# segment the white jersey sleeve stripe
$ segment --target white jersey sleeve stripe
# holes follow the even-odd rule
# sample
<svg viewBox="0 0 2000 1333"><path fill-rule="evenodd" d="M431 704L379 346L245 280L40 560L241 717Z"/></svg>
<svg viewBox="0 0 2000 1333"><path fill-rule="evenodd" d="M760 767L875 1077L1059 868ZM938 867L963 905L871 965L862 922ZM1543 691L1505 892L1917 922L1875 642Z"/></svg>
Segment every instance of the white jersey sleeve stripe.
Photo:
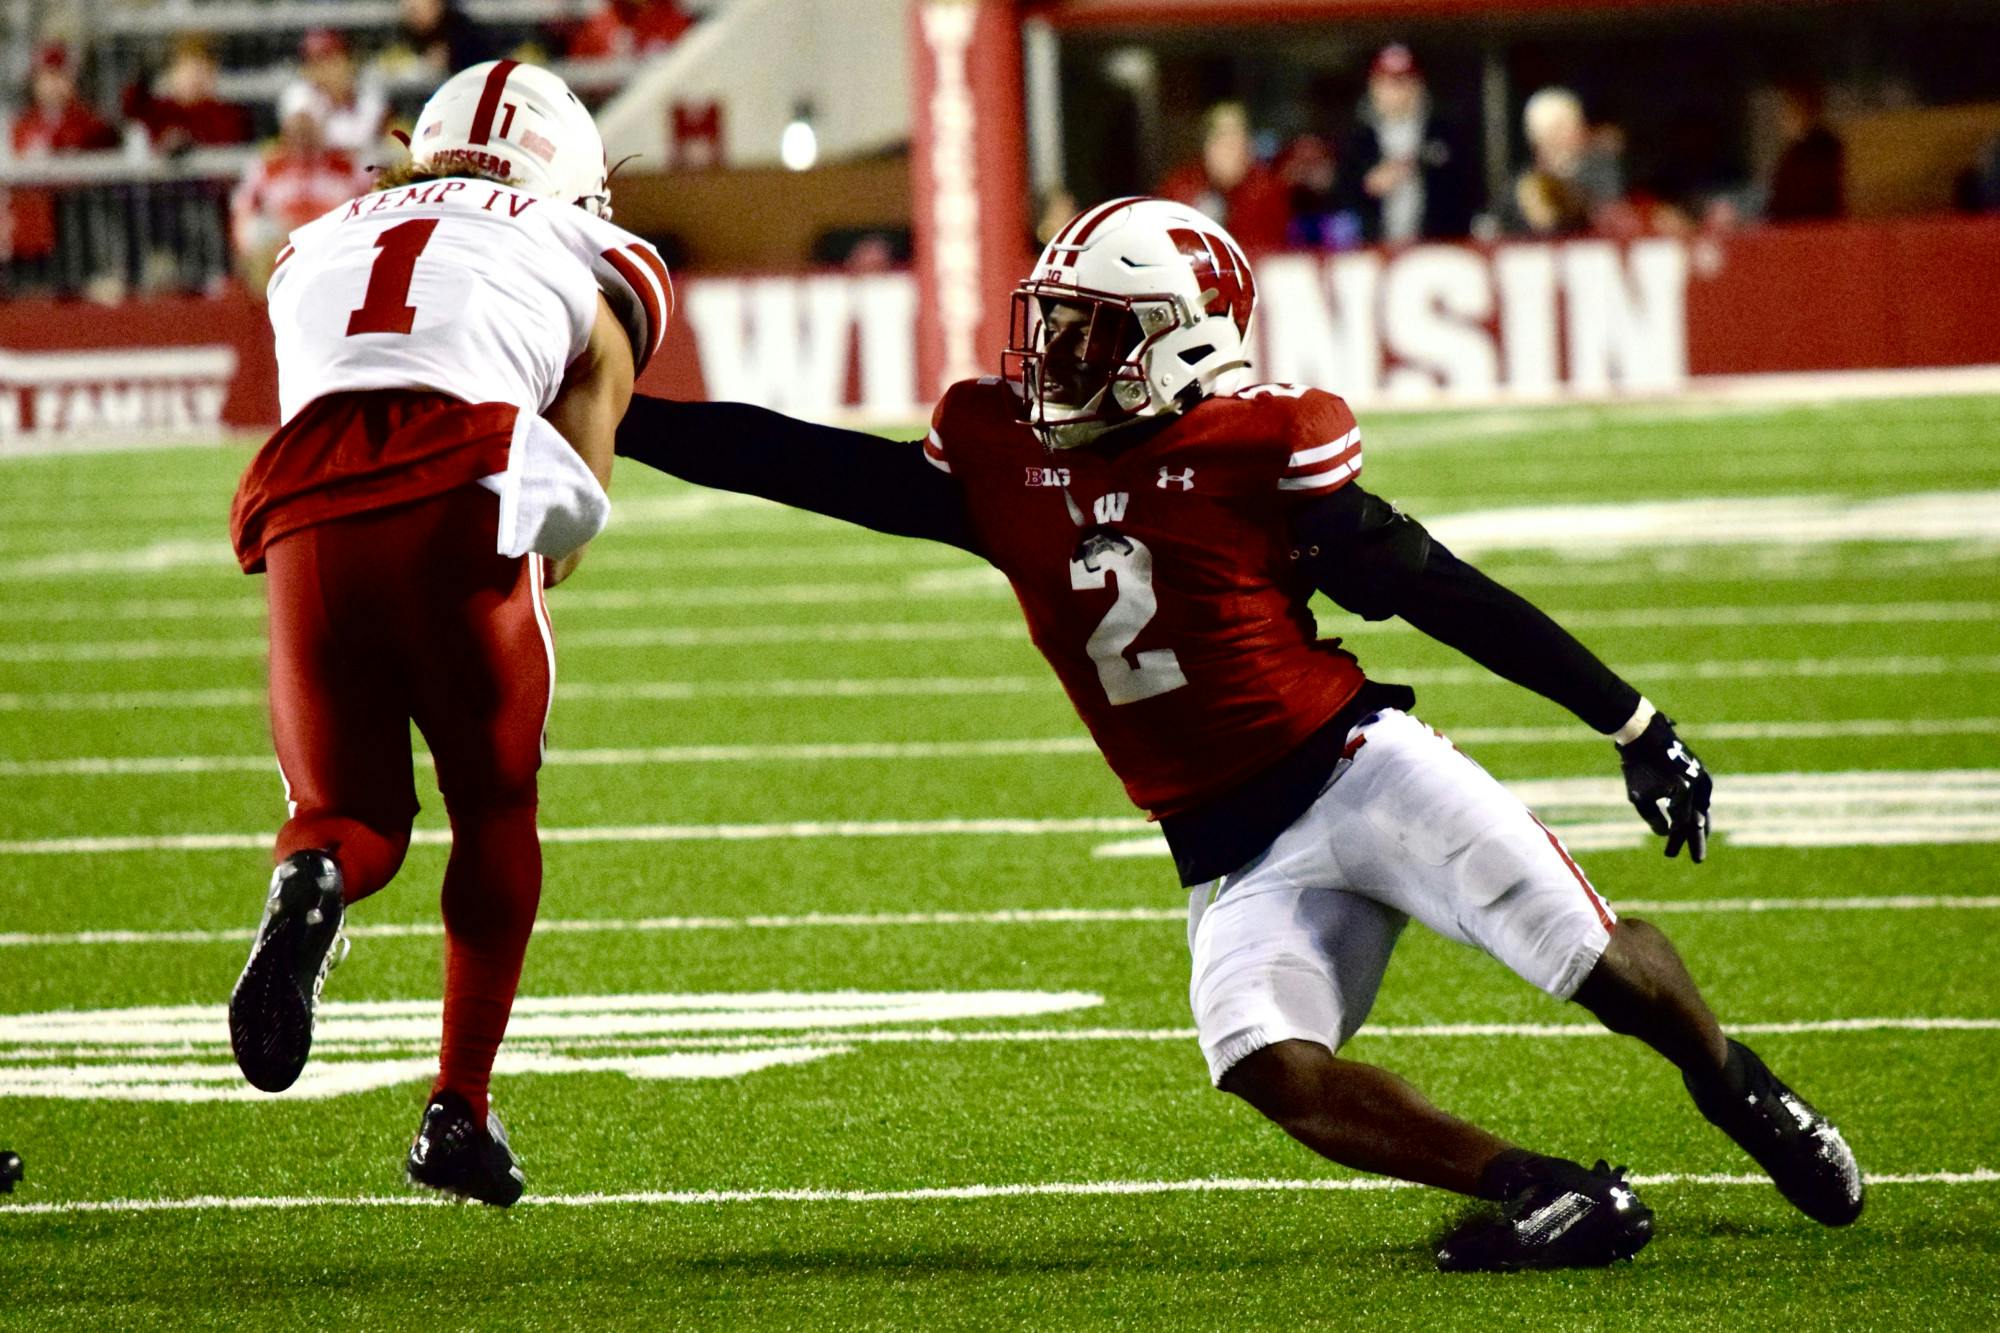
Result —
<svg viewBox="0 0 2000 1333"><path fill-rule="evenodd" d="M1321 462L1342 453L1350 447L1359 443L1360 431L1358 425L1331 442L1293 453L1288 460L1288 468L1299 468Z"/></svg>
<svg viewBox="0 0 2000 1333"><path fill-rule="evenodd" d="M1318 490L1334 486L1349 479L1359 471L1360 463L1357 459L1322 471L1299 476L1287 476L1279 480L1278 489L1286 491Z"/></svg>
<svg viewBox="0 0 2000 1333"><path fill-rule="evenodd" d="M925 459L944 473L952 472L949 462L944 453L942 442L934 427L928 432L923 444L923 451Z"/></svg>
<svg viewBox="0 0 2000 1333"><path fill-rule="evenodd" d="M664 336L664 294L646 266L624 250L612 249L603 252L601 257L615 272L636 299L644 322L641 328L627 330L634 334L635 369L642 370L662 343Z"/></svg>
<svg viewBox="0 0 2000 1333"><path fill-rule="evenodd" d="M676 308L675 292L664 261L652 245L636 242L625 247L638 258L653 277L663 295L663 309L666 320L671 320Z"/></svg>

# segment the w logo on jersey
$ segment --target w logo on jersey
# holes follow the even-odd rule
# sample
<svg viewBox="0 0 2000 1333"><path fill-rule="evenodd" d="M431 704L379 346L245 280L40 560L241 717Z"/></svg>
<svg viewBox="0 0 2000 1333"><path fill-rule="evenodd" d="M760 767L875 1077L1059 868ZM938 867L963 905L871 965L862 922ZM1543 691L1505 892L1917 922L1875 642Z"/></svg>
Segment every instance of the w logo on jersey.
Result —
<svg viewBox="0 0 2000 1333"><path fill-rule="evenodd" d="M1093 505L1093 516L1099 525L1121 522L1124 518L1129 504L1129 492L1111 492L1097 498Z"/></svg>
<svg viewBox="0 0 2000 1333"><path fill-rule="evenodd" d="M1229 315L1240 333L1246 332L1255 298L1255 283L1248 261L1233 239L1223 234L1187 228L1169 228L1168 234L1182 255L1189 260L1205 301L1204 312L1210 315Z"/></svg>

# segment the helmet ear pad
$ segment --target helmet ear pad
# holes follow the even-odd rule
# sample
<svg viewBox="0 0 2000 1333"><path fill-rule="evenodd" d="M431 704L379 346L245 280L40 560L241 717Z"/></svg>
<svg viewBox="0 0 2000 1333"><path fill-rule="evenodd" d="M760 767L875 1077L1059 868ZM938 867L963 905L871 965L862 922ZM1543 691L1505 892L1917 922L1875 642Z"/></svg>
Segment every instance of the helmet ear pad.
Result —
<svg viewBox="0 0 2000 1333"><path fill-rule="evenodd" d="M1248 335L1256 297L1254 276L1241 249L1223 228L1192 208L1168 200L1131 197L1100 204L1077 215L1048 243L1029 278L1015 292L1015 312L1002 373L1021 391L1022 415L1052 447L1071 447L1133 421L1179 412L1206 396L1233 388L1247 368ZM1093 327L1112 310L1134 321L1138 337L1104 377L1105 391L1078 403L1079 393L1051 394L1060 379L1042 364L1036 316L1052 301L1090 308Z"/></svg>

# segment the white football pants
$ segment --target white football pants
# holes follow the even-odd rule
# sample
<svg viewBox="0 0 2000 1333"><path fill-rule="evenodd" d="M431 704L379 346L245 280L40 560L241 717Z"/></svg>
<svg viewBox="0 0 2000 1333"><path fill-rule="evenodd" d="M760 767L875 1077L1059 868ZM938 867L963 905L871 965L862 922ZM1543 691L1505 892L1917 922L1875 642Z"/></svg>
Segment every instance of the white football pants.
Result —
<svg viewBox="0 0 2000 1333"><path fill-rule="evenodd" d="M1570 998L1604 952L1615 918L1558 840L1518 799L1435 730L1399 710L1383 710L1350 732L1350 750L1314 804L1245 867L1192 891L1188 925L1193 968L1189 995L1202 1048L1215 1082L1249 1053L1284 1039L1309 1040L1336 1052L1362 1024L1372 1005L1399 931L1413 917L1443 936L1479 948L1552 997Z"/></svg>

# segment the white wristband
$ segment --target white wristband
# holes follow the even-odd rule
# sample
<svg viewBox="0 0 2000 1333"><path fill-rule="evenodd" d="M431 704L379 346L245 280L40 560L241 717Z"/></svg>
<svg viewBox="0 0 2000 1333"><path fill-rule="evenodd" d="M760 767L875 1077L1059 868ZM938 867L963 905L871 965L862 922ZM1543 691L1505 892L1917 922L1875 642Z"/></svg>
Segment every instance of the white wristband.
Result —
<svg viewBox="0 0 2000 1333"><path fill-rule="evenodd" d="M1642 696L1631 718L1610 737L1620 746L1631 743L1644 733L1657 711L1653 704Z"/></svg>

